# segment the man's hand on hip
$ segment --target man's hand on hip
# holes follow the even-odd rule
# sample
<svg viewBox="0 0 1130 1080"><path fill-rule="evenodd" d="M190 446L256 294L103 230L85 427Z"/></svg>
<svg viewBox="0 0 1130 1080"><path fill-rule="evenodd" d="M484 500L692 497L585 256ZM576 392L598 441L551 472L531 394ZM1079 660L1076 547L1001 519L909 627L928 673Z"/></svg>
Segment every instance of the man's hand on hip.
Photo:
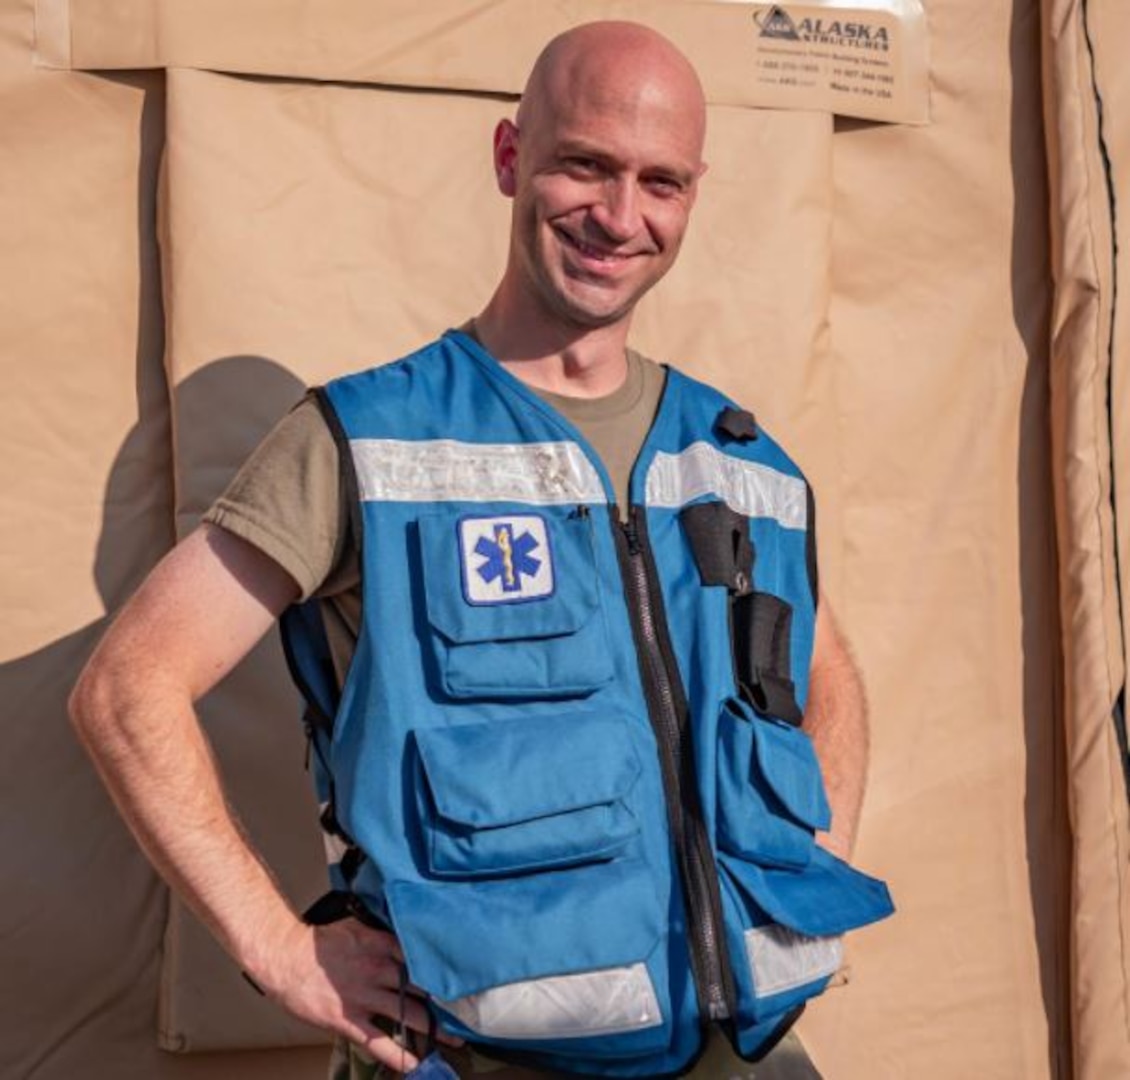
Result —
<svg viewBox="0 0 1130 1080"><path fill-rule="evenodd" d="M405 962L397 940L391 934L368 927L351 917L328 925L299 927L265 970L250 973L266 993L290 1012L311 1023L338 1033L361 1047L378 1062L404 1073L417 1066L419 1059L378 1025L378 1018L388 1018L394 1025L427 1035L430 1019L420 989L402 983ZM437 1032L439 1039L451 1045L461 1045L461 1040Z"/></svg>

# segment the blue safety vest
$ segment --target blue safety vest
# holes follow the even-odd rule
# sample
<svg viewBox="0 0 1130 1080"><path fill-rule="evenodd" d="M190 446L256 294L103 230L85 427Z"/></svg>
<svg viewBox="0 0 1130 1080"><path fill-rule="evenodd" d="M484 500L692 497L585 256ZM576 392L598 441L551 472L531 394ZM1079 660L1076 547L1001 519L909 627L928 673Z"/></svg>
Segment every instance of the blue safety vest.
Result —
<svg viewBox="0 0 1130 1080"><path fill-rule="evenodd" d="M606 470L578 431L464 334L454 332L396 363L332 382L321 391L324 410L339 445L361 551L363 617L354 660L337 695L315 606L296 606L283 620L290 665L311 706L317 785L334 843L333 882L358 914L398 935L412 983L426 992L444 1029L544 1068L618 1076L677 1074L695 1061L710 1022L721 1023L741 1055L756 1059L774 1043L840 965L842 933L890 914L888 890L817 847L813 831L830 827L830 813L812 745L800 727L813 640L816 590L811 501L803 476L780 448L719 393L671 369L658 413L630 477L630 521L619 523Z"/></svg>

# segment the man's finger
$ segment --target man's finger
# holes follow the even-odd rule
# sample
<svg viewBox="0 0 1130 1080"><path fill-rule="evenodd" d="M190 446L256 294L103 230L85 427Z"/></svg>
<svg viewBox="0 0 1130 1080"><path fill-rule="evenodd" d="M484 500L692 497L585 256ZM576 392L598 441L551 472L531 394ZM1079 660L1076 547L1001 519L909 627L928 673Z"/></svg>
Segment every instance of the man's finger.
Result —
<svg viewBox="0 0 1130 1080"><path fill-rule="evenodd" d="M424 1004L417 998L406 996L402 999L398 993L385 990L375 990L370 999L366 1003L372 1013L386 1018L394 1022L401 1022L410 1029L426 1035L430 1027L430 1019L428 1011Z"/></svg>
<svg viewBox="0 0 1130 1080"><path fill-rule="evenodd" d="M367 1053L378 1062L404 1074L417 1067L420 1062L417 1057L389 1036L379 1033L362 1044Z"/></svg>
<svg viewBox="0 0 1130 1080"><path fill-rule="evenodd" d="M377 1062L400 1072L406 1072L416 1067L420 1060L409 1050L401 1045L393 1038L376 1026L367 1018L352 1020L347 1017L341 1027L341 1033L352 1042L361 1048Z"/></svg>
<svg viewBox="0 0 1130 1080"><path fill-rule="evenodd" d="M391 933L358 923L357 933L360 940L367 950L383 958L388 958L400 965L404 962L404 956L397 938Z"/></svg>

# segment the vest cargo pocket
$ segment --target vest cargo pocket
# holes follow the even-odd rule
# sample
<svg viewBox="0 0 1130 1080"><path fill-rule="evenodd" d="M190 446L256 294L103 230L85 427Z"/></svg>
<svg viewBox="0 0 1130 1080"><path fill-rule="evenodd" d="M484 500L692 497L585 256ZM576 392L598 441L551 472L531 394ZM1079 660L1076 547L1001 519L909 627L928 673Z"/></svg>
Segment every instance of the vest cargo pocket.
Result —
<svg viewBox="0 0 1130 1080"><path fill-rule="evenodd" d="M739 995L739 1028L744 1052L754 1049L769 1025L823 989L842 961L841 934L889 915L893 909L885 884L858 872L816 845L814 833L831 827L831 815L816 754L806 733L784 721L759 717L742 701L729 701L719 717L718 858L730 951Z"/></svg>
<svg viewBox="0 0 1130 1080"><path fill-rule="evenodd" d="M389 883L386 892L394 928L404 950L411 982L426 991L444 1012L444 1028L467 1038L490 1042L537 1041L541 1051L609 1057L648 1052L668 1045L672 1010L667 995L665 907L641 861L626 859L505 879Z"/></svg>
<svg viewBox="0 0 1130 1080"><path fill-rule="evenodd" d="M439 685L452 698L555 698L587 696L612 680L613 670L604 613L597 584L591 522L587 515L525 512L487 516L436 514L422 516L419 522L426 614Z"/></svg>
<svg viewBox="0 0 1130 1080"><path fill-rule="evenodd" d="M758 717L741 701L731 701L724 706L719 721L718 840L719 849L763 865L802 869L810 860L815 847L814 832L831 827L831 813L824 789L819 763L808 735L783 721Z"/></svg>
<svg viewBox="0 0 1130 1080"><path fill-rule="evenodd" d="M640 829L627 801L641 768L624 724L598 715L573 714L495 723L479 723L416 732L415 741L424 774L420 795L427 839L427 871L436 876L494 876L610 859L624 849Z"/></svg>
<svg viewBox="0 0 1130 1080"><path fill-rule="evenodd" d="M755 1024L787 1011L823 990L842 960L842 934L888 916L894 911L886 885L857 871L818 847L804 870L765 867L724 853L718 858L726 903L736 908L737 918L729 920L731 954L746 961L733 967L739 987L740 1025Z"/></svg>
<svg viewBox="0 0 1130 1080"><path fill-rule="evenodd" d="M419 881L389 881L385 891L395 931L403 946L412 982L428 992L443 1011L445 1028L481 1041L538 1041L542 1050L612 1056L659 1048L669 1039L670 1007L665 998L667 885L644 860L635 805L642 764L632 728L619 718L585 712L421 730L413 734L419 781L417 800L421 836Z"/></svg>

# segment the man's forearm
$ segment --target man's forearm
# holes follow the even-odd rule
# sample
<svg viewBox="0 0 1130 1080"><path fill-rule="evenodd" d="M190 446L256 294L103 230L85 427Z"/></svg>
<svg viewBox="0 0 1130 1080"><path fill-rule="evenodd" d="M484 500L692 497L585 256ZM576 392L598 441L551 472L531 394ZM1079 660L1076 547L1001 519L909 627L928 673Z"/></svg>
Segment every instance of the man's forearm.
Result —
<svg viewBox="0 0 1130 1080"><path fill-rule="evenodd" d="M347 1036L387 1066L402 1070L414 1067L417 1059L390 1039L373 1020L378 1015L393 1018L420 1032L428 1032L430 1019L422 1002L402 991L403 957L394 936L351 919L320 927L306 926L294 913L243 834L226 801L210 747L196 717L193 702L219 682L263 635L298 589L283 569L238 538L206 526L189 537L157 567L115 622L80 679L71 699L72 720L121 812L157 870L268 995L300 1018Z"/></svg>
<svg viewBox="0 0 1130 1080"><path fill-rule="evenodd" d="M257 981L275 981L268 965L279 960L280 944L302 931L301 924L244 837L225 800L211 751L186 692L164 685L153 672L127 678L96 663L79 684L72 698L72 718L117 806L157 870L233 956Z"/></svg>
<svg viewBox="0 0 1130 1080"><path fill-rule="evenodd" d="M836 855L848 859L854 847L865 790L869 752L869 734L866 699L861 677L826 603L822 601L803 728L812 739L820 764L832 812L832 829L821 837L822 844Z"/></svg>

